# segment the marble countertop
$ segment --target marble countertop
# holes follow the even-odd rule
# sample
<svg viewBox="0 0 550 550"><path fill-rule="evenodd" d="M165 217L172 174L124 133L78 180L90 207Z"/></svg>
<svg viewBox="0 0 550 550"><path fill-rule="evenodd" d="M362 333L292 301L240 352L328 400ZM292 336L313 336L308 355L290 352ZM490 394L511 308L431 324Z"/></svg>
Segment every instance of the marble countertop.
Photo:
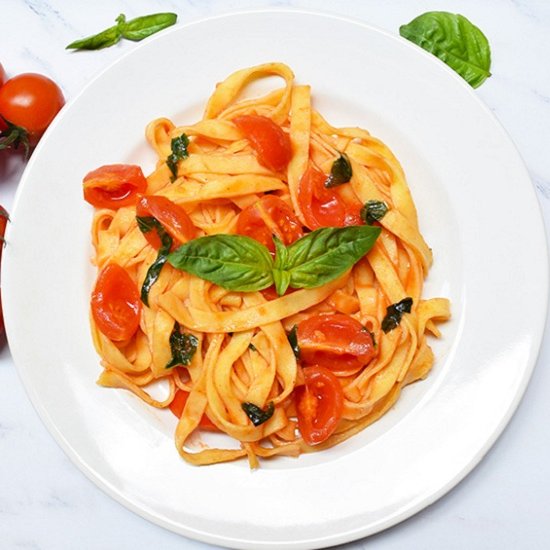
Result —
<svg viewBox="0 0 550 550"><path fill-rule="evenodd" d="M540 203L548 231L550 224L550 73L550 2L539 0L450 1L361 0L210 0L199 2L192 0L96 0L92 3L65 0L1 0L0 60L9 76L24 72L38 72L48 75L61 85L68 101L77 95L94 75L136 45L130 42L82 56L65 52L66 43L106 28L121 11L130 17L163 11L178 12L180 23L201 19L207 16L268 7L295 7L352 17L397 34L399 26L427 10L441 10L462 13L483 30L491 43L493 58L492 77L476 92L495 114L517 146L527 166ZM130 512L94 486L63 454L36 414L19 379L6 343L0 348L0 544L1 548L48 550L102 548L132 549L160 547L165 550L185 548L200 549L213 548L167 531ZM475 470L446 496L406 521L380 534L342 546L348 550L413 548L478 549L547 549L550 536L550 439L547 433L547 420L550 416L550 371L546 368L550 359L550 336L547 326L537 365L523 401L503 434ZM19 156L0 154L0 202L9 212L24 165Z"/></svg>

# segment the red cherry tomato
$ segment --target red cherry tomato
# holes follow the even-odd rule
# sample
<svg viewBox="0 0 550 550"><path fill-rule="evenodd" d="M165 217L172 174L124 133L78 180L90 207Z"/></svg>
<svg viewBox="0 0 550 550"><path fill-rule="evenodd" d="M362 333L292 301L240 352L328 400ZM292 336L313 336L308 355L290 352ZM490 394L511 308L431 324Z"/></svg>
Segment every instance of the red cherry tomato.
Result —
<svg viewBox="0 0 550 550"><path fill-rule="evenodd" d="M92 293L91 303L92 315L100 331L112 341L123 341L131 338L139 326L141 310L140 295L136 285L125 270L117 264L112 263L104 267L97 279L95 287Z"/></svg>
<svg viewBox="0 0 550 550"><path fill-rule="evenodd" d="M146 217L151 216L158 220L174 240L173 250L186 241L193 239L196 235L196 228L184 209L167 198L162 196L146 195L140 198L136 207L136 216L141 217ZM146 240L157 250L161 248L162 244L157 232L155 230L144 233Z"/></svg>
<svg viewBox="0 0 550 550"><path fill-rule="evenodd" d="M6 210L0 205L0 260L1 260L4 243L4 237L7 224L9 220L9 216ZM0 334L3 334L4 330L4 323L1 302L1 295L0 298Z"/></svg>
<svg viewBox="0 0 550 550"><path fill-rule="evenodd" d="M372 360L376 353L371 333L364 328L359 321L347 315L339 313L332 314L319 314L311 316L298 324L297 335L301 361L309 365L320 364L340 375L348 375L358 371Z"/></svg>
<svg viewBox="0 0 550 550"><path fill-rule="evenodd" d="M36 143L62 107L65 101L62 91L57 84L50 79L42 75L33 73L24 73L9 79L0 89L0 114L12 124L24 129L28 134L29 140L32 144Z"/></svg>
<svg viewBox="0 0 550 550"><path fill-rule="evenodd" d="M2 87L6 80L6 74L4 69L1 63L0 64L0 88Z"/></svg>
<svg viewBox="0 0 550 550"><path fill-rule="evenodd" d="M182 389L177 390L173 400L172 401L169 406L172 413L178 418L180 418L182 414L189 395L190 394ZM199 423L199 427L206 430L213 431L219 431L215 424L210 420L206 414L203 414Z"/></svg>
<svg viewBox="0 0 550 550"><path fill-rule="evenodd" d="M107 208L116 209L125 206L130 206L136 204L139 195L146 192L147 182L140 167L133 165L116 164L102 166L90 172L83 179L84 197L87 202L98 208Z"/></svg>
<svg viewBox="0 0 550 550"><path fill-rule="evenodd" d="M285 170L291 158L291 149L290 140L287 134L274 122L270 118L258 115L242 115L233 119L234 123L250 142L257 155L259 163L275 172L281 172Z"/></svg>
<svg viewBox="0 0 550 550"><path fill-rule="evenodd" d="M303 372L306 383L296 389L296 406L299 430L305 442L309 445L316 445L326 440L335 430L342 416L344 401L343 391L337 378L331 371L324 367L316 365L304 368Z"/></svg>
<svg viewBox="0 0 550 550"><path fill-rule="evenodd" d="M276 251L272 236L276 235L287 246L303 236L303 232L301 224L293 210L285 201L274 195L265 195L260 200L244 209L239 216L236 230L238 234L250 236L266 246L272 252Z"/></svg>
<svg viewBox="0 0 550 550"><path fill-rule="evenodd" d="M362 223L360 216L361 203L350 189L345 190L338 187L326 188L325 183L327 176L314 166L310 165L299 182L298 195L298 202L306 223L311 230L323 227L339 227L351 225L358 225Z"/></svg>

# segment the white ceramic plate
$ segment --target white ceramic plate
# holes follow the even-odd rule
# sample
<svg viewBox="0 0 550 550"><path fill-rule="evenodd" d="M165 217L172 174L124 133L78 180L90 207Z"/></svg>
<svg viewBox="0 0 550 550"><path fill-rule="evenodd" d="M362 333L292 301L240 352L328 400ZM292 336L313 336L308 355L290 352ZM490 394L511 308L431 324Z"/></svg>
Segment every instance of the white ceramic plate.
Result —
<svg viewBox="0 0 550 550"><path fill-rule="evenodd" d="M173 29L145 42L98 77L61 113L34 153L19 188L3 259L2 290L10 347L28 394L49 430L77 466L103 490L145 518L187 536L219 545L247 548L304 548L328 546L366 536L403 520L437 499L462 479L484 455L510 419L529 380L541 339L547 299L546 245L537 201L523 163L504 131L468 85L436 59L400 38L358 23L321 15L285 11L231 15ZM299 82L311 84L317 108L335 125L361 125L389 144L403 164L419 210L422 230L434 251L435 264L427 280L425 295L450 297L454 319L442 327L443 338L433 345L438 360L429 378L406 389L397 405L380 421L340 447L310 456L266 462L260 471L250 472L245 462L197 468L182 462L172 444L175 419L166 411L151 410L127 392L102 389L94 384L100 370L88 330L88 299L95 271L89 266L91 208L82 200L81 181L83 174L103 163L138 162L148 171L155 159L144 143L144 126L153 118L166 115L179 123L196 121L215 84L236 69L276 59L291 65Z"/></svg>

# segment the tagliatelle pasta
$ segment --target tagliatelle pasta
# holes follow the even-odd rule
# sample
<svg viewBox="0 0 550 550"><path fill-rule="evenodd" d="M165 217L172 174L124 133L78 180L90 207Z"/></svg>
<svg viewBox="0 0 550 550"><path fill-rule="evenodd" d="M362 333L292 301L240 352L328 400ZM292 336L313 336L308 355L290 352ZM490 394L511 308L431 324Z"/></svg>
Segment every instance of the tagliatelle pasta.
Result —
<svg viewBox="0 0 550 550"><path fill-rule="evenodd" d="M436 323L451 316L448 299L422 297L422 287L433 257L419 230L417 214L402 168L388 147L361 128L334 128L313 109L310 86L296 84L292 70L282 63L270 63L237 71L217 85L206 105L203 120L177 128L168 118L151 121L145 135L158 156L157 168L142 182L125 184L117 190L126 203L96 207L92 226L93 262L103 276L108 265L115 264L126 272L109 283L126 304L135 304L127 312L137 325L115 337L105 324L111 322L94 311L91 320L93 340L103 368L98 384L131 391L148 406L176 411L176 401L185 399L174 421L176 449L186 461L200 466L247 457L253 468L261 458L317 451L340 444L378 419L396 402L403 386L426 377L435 362L427 335L440 336ZM369 252L322 286L294 286L280 294L278 288L238 291L176 267L162 255L174 242L183 243L205 236L245 234L261 242L260 234L268 232L266 246L273 247L271 232L290 244L325 226L346 227L368 223L382 230ZM220 431L239 443L223 448L190 446L190 435L204 429ZM268 76L279 76L285 84L260 98L239 100L248 83ZM275 134L290 144L288 151L264 143L264 135L247 134L246 123L276 124ZM165 230L172 222L155 208L160 196L185 211L178 230ZM337 383L334 413L323 420L325 382L316 382L319 372ZM85 193L110 194L114 184L88 177L84 182ZM91 306L116 310L96 284ZM150 389L163 380L163 398ZM327 428L318 439L304 433ZM155 247L149 237L157 231L159 244ZM295 236L289 237L289 220L294 223ZM141 291L142 303L136 304L136 292ZM149 208L147 216L140 215L140 208ZM337 172L342 166L349 179ZM370 219L369 207L378 208Z"/></svg>

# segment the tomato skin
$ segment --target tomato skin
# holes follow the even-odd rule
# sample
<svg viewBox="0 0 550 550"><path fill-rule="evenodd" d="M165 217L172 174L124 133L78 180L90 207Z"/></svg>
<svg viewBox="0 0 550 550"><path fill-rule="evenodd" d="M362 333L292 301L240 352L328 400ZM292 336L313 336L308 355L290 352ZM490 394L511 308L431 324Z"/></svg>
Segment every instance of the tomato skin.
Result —
<svg viewBox="0 0 550 550"><path fill-rule="evenodd" d="M270 118L259 115L242 115L233 119L233 122L249 141L256 153L260 164L275 172L281 172L285 170L290 160L292 153L290 140L287 134L274 122Z"/></svg>
<svg viewBox="0 0 550 550"><path fill-rule="evenodd" d="M181 418L181 416L185 407L189 394L188 392L180 389L178 389L172 401L169 406L170 410L177 418ZM199 428L210 431L219 431L216 425L210 420L206 414L203 414L199 423Z"/></svg>
<svg viewBox="0 0 550 550"><path fill-rule="evenodd" d="M147 186L147 181L140 167L134 165L114 164L112 165L104 165L88 173L83 180L83 185L84 199L92 205L98 208L104 208L117 209L124 206L130 206L136 204L139 194L145 193Z"/></svg>
<svg viewBox="0 0 550 550"><path fill-rule="evenodd" d="M9 220L9 216L6 210L0 205L0 260L1 260L4 244L4 237L7 224ZM3 334L5 328L4 326L4 322L2 309L1 294L0 296L0 335Z"/></svg>
<svg viewBox="0 0 550 550"><path fill-rule="evenodd" d="M297 335L301 361L306 364L322 364L333 372L340 375L348 375L358 371L375 357L376 352L371 334L354 318L342 313L320 314L311 316L298 324Z"/></svg>
<svg viewBox="0 0 550 550"><path fill-rule="evenodd" d="M4 69L1 63L0 64L0 88L2 87L6 80L6 74Z"/></svg>
<svg viewBox="0 0 550 550"><path fill-rule="evenodd" d="M360 216L361 203L352 193L344 193L339 187L325 188L326 175L312 164L310 164L300 180L298 188L298 202L305 221L308 227L313 230L322 227L339 227L362 224Z"/></svg>
<svg viewBox="0 0 550 550"><path fill-rule="evenodd" d="M141 311L140 295L137 287L124 268L114 263L106 265L99 274L91 298L91 308L93 317L98 328L105 336L114 341L125 341L132 337L139 326Z"/></svg>
<svg viewBox="0 0 550 550"><path fill-rule="evenodd" d="M36 73L22 73L8 80L0 89L0 114L12 124L24 128L28 133L31 142L36 142L49 125L65 103L63 93L57 84L47 77Z"/></svg>
<svg viewBox="0 0 550 550"><path fill-rule="evenodd" d="M274 195L264 195L260 200L244 209L239 216L236 229L237 233L251 237L263 244L272 252L276 251L272 236L276 235L285 245L289 245L303 236L302 226L294 211L285 201Z"/></svg>
<svg viewBox="0 0 550 550"><path fill-rule="evenodd" d="M297 388L295 396L299 430L305 442L309 445L317 445L329 438L335 430L342 416L344 403L344 397L342 388L336 376L328 369L322 366L317 365L305 367L303 371L305 381L304 385Z"/></svg>
<svg viewBox="0 0 550 550"><path fill-rule="evenodd" d="M195 238L197 231L191 220L183 208L165 197L152 195L145 195L140 197L136 206L136 216L141 217L151 216L157 219L174 240L172 248L173 250L183 243ZM143 234L148 242L157 250L161 248L162 244L157 231L150 231Z"/></svg>

